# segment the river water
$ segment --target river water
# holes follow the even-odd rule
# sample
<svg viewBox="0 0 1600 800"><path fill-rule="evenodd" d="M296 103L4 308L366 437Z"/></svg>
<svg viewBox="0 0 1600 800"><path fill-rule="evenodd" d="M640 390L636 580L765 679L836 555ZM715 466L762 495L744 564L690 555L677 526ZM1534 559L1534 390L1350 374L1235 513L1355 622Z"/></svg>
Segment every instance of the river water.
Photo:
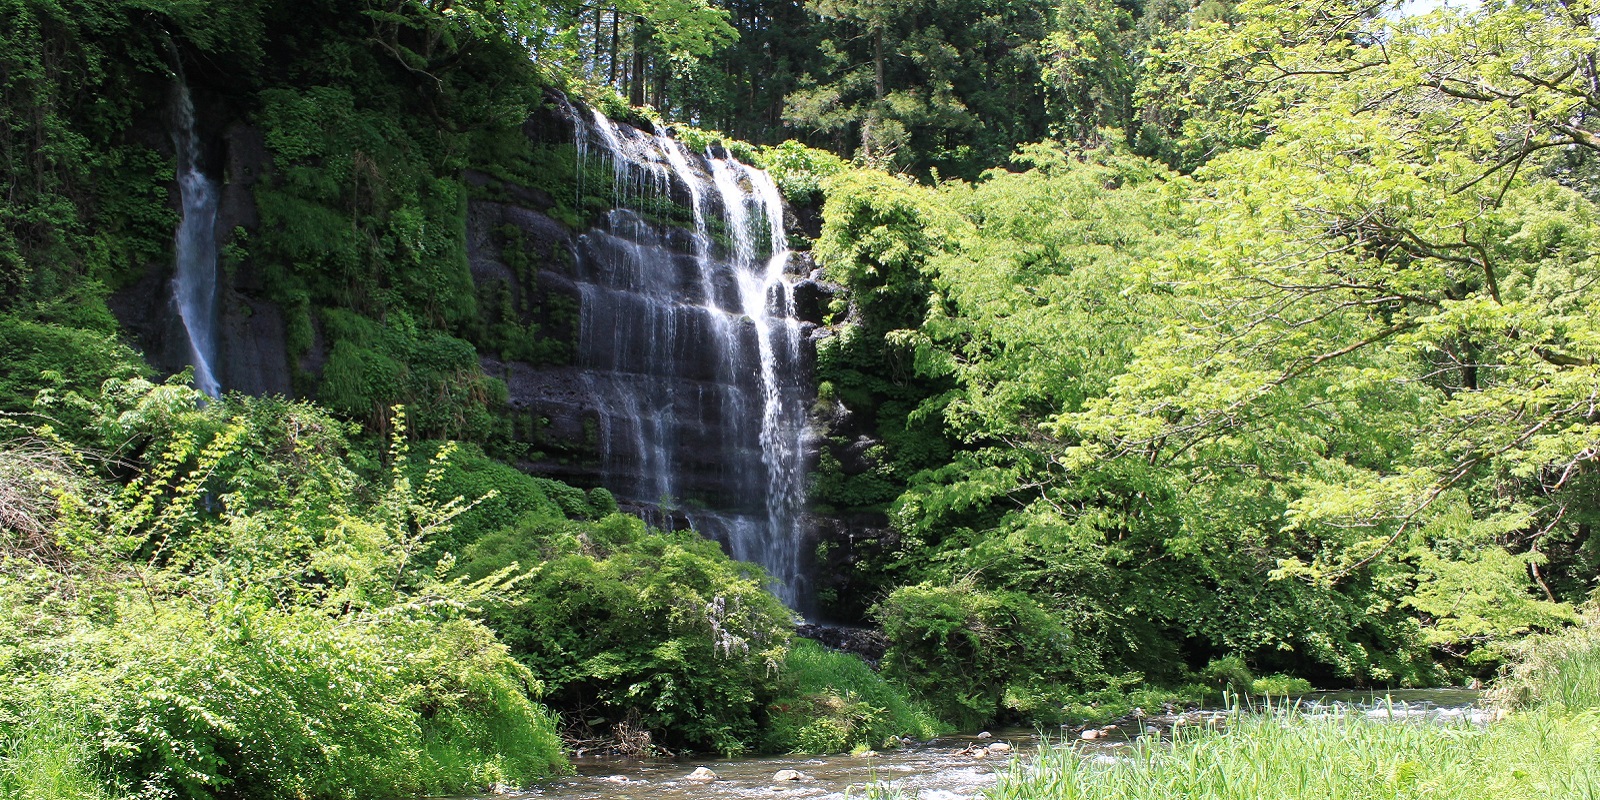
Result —
<svg viewBox="0 0 1600 800"><path fill-rule="evenodd" d="M1138 736L1168 736L1175 725L1220 725L1227 712L1203 709L1177 714L1160 714L1098 730L1096 738L1085 741L1078 729L995 729L990 736L952 735L871 756L784 756L732 759L628 760L575 758L576 774L512 796L556 800L705 800L759 798L837 800L862 797L870 783L891 785L905 796L926 800L966 800L978 798L1014 760L1035 756L1044 740L1073 740L1085 758L1113 760ZM1386 692L1320 692L1298 699L1301 710L1312 715L1363 715L1376 720L1422 720L1486 723L1491 713L1480 705L1480 692L1463 689L1429 689ZM708 783L687 780L698 766L714 771L719 779ZM775 781L774 777L780 770L796 770L805 777L798 781Z"/></svg>

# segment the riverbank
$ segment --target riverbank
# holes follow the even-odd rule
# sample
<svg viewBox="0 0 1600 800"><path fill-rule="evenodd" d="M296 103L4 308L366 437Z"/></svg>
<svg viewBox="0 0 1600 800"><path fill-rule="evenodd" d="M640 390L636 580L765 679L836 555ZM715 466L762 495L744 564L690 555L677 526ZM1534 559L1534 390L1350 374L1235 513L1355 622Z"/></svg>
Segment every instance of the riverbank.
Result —
<svg viewBox="0 0 1600 800"><path fill-rule="evenodd" d="M1283 706L1267 713L1236 712L1216 727L1176 727L1166 737L1144 736L1115 757L1086 751L1081 743L1066 741L1003 773L988 800L1168 800L1260 800L1264 798L1350 800L1418 798L1449 800L1505 800L1517 798L1588 798L1600 796L1600 637L1593 625L1561 636L1530 640L1519 665L1496 686L1491 721L1462 717L1444 719L1376 713L1309 713L1299 706ZM875 793L879 797L906 797L891 787Z"/></svg>

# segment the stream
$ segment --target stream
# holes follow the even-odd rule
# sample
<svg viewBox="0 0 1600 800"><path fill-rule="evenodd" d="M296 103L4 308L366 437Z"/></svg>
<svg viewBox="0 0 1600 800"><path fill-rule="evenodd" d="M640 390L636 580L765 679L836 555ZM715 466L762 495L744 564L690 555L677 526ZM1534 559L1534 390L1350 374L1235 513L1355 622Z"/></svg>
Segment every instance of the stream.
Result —
<svg viewBox="0 0 1600 800"><path fill-rule="evenodd" d="M891 784L907 796L928 800L967 800L980 797L1013 760L1036 755L1044 738L1040 731L1028 728L995 729L991 735L951 735L870 756L777 756L727 759L623 760L586 757L573 759L575 774L508 797L560 800L714 800L718 798L779 798L831 800L862 797L867 784ZM1299 698L1300 709L1311 715L1361 714L1377 720L1426 720L1483 724L1491 718L1477 691L1465 689L1426 689L1379 692L1319 692ZM1158 714L1102 728L1094 739L1084 740L1076 727L1046 731L1051 740L1074 739L1087 758L1116 759L1132 738L1142 735L1169 735L1174 725L1213 725L1227 716L1222 710L1200 710L1174 714ZM715 772L717 781L699 783L688 778L698 766ZM780 770L796 770L805 777L797 781L774 781Z"/></svg>

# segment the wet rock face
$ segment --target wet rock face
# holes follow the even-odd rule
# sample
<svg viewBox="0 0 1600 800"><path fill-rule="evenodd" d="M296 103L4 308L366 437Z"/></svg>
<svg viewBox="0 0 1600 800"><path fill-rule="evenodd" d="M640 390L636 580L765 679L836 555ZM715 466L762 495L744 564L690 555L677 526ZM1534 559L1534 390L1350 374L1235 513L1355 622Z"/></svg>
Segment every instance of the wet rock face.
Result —
<svg viewBox="0 0 1600 800"><path fill-rule="evenodd" d="M475 341L485 373L506 383L506 416L522 469L585 487L604 486L624 505L665 526L693 529L722 543L734 557L762 564L776 579L774 587L795 609L808 610L817 591L819 536L839 537L840 525L805 514L805 484L821 441L813 433L815 342L822 338L837 289L826 282L807 253L789 253L785 223L797 223L769 177L718 148L699 154L672 139L559 106L531 117L523 129L537 145L578 146L578 203L486 173L463 173L469 192L464 241L480 317L464 335ZM268 300L263 271L247 258L219 270L217 309L218 380L225 391L294 395L294 378L320 375L328 351L315 314L310 319L311 345L291 364L285 311ZM239 124L206 132L205 170L218 186L215 238L224 251L237 231L259 228L255 185L270 175L271 159L259 128ZM176 373L189 362L184 327L169 307L173 264L157 262L112 299L112 307L157 369ZM166 130L155 125L151 140L159 146Z"/></svg>
<svg viewBox="0 0 1600 800"><path fill-rule="evenodd" d="M814 397L812 332L824 302L814 288L797 290L812 267L806 258L789 259L783 207L771 178L719 151L697 154L674 140L567 107L566 141L576 140L582 181L609 177L613 206L579 231L549 217L550 197L473 175L495 200L473 200L468 211L468 255L485 325L515 325L530 332L529 352L482 349L484 371L505 381L515 436L527 445L523 468L584 485L604 485L626 506L665 526L690 527L723 543L734 557L762 564L774 579L772 588L795 608L808 604L809 531L803 513L805 477L815 456L806 416ZM539 136L561 135L551 119L542 118L528 128Z"/></svg>
<svg viewBox="0 0 1600 800"><path fill-rule="evenodd" d="M216 303L217 349L216 378L224 391L238 391L253 395L293 394L284 318L278 306L267 299L262 273L255 263L248 259L219 271ZM189 365L190 351L182 321L171 307L174 264L169 261L150 262L138 280L122 288L108 300L109 307L153 367L164 373L177 373ZM237 122L222 132L211 131L206 140L204 171L219 178L214 235L219 246L226 248L234 239L237 229L252 230L260 225L254 197L255 184L270 170L270 159L260 129ZM178 190L175 183L172 190L173 209L178 210ZM171 147L155 138L151 141L167 151Z"/></svg>
<svg viewBox="0 0 1600 800"><path fill-rule="evenodd" d="M833 649L856 655L876 666L888 649L888 641L882 631L869 628L812 624L804 624L796 627L796 635L817 641Z"/></svg>

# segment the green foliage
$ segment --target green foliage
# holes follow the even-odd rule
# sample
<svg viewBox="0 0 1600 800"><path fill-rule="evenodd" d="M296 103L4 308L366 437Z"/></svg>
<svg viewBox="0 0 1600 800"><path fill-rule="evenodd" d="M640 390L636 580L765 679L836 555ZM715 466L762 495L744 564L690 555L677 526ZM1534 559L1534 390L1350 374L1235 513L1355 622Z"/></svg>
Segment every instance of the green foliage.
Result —
<svg viewBox="0 0 1600 800"><path fill-rule="evenodd" d="M230 6L211 13L192 4L152 3L136 15L112 0L12 0L0 7L0 174L8 185L7 200L0 208L0 310L15 310L14 305L56 301L82 292L81 281L91 278L111 285L168 250L174 219L165 204L170 167L146 146L130 143L123 133L145 109L162 105L163 93L140 79L141 70L163 69L168 32L212 56L249 62L257 52L249 11ZM216 35L215 25L237 25L238 41L221 41Z"/></svg>
<svg viewBox="0 0 1600 800"><path fill-rule="evenodd" d="M137 354L119 342L109 330L30 321L11 315L0 315L0 352L6 353L7 368L0 378L0 411L18 413L33 410L37 393L46 388L57 394L72 392L93 393L106 379L131 377L143 374L146 369ZM70 414L70 410L44 406L43 413ZM61 419L68 426L83 419Z"/></svg>
<svg viewBox="0 0 1600 800"><path fill-rule="evenodd" d="M452 165L449 151L434 152L413 137L390 108L363 108L352 88L321 86L307 90L271 89L262 92L260 120L275 161L275 184L257 192L264 225L257 243L258 256L293 268L315 295L368 314L381 314L396 306L434 325L461 325L475 313L460 224L466 205L461 183L433 174Z"/></svg>
<svg viewBox="0 0 1600 800"><path fill-rule="evenodd" d="M1163 44L1147 90L1178 103L1174 161L1207 165L1187 179L1111 148L1079 153L1048 145L1022 148L1016 170L927 188L849 172L832 179L818 259L852 293L854 326L820 350L818 370L846 410L901 410L933 435L899 437L880 415L874 459L852 465L837 441L818 480L818 499L843 506L892 491L890 552L863 561L863 586L964 579L984 590L1032 594L1071 631L1103 645L1098 657L1109 672L1166 664L1194 669L1230 653L1254 669L1352 683L1423 684L1487 671L1511 637L1568 624L1593 585L1594 335L1589 306L1596 214L1586 174L1554 153L1592 150L1600 139L1549 110L1588 101L1592 31L1562 11L1500 8L1409 17L1367 14L1364 8L1259 2L1204 16ZM1074 30L1098 41L1128 25L1103 17ZM1157 682L1181 680L1182 668L1150 673Z"/></svg>
<svg viewBox="0 0 1600 800"><path fill-rule="evenodd" d="M762 148L755 156L755 164L770 173L781 190L786 201L793 205L814 205L822 201L823 181L847 169L846 162L830 152L808 147L795 140L789 140L780 144Z"/></svg>
<svg viewBox="0 0 1600 800"><path fill-rule="evenodd" d="M1562 716L1546 711L1524 714L1486 726L1409 721L1377 721L1358 716L1340 719L1317 719L1284 710L1268 714L1244 713L1230 717L1223 732L1190 725L1175 729L1171 738L1142 737L1122 758L1098 764L1067 744L1051 748L1035 762L1020 764L1004 775L988 796L997 800L1076 798L1240 800L1259 798L1446 798L1469 800L1504 798L1581 797L1600 789L1600 774L1593 769L1591 737L1600 732L1600 721L1590 714Z"/></svg>
<svg viewBox="0 0 1600 800"><path fill-rule="evenodd" d="M1040 707L1032 713L1032 718L1043 724L1063 723L1067 725L1088 726L1100 725L1146 714L1155 714L1169 706L1182 709L1201 703L1206 694L1202 685L1190 684L1175 691L1153 688L1143 684L1144 676L1138 672L1117 676L1103 676L1097 680L1102 686L1086 691L1057 693L1048 698L1057 708Z"/></svg>
<svg viewBox="0 0 1600 800"><path fill-rule="evenodd" d="M1005 713L1003 705L1009 687L1067 680L1076 674L1089 674L1094 664L1093 655L1074 642L1070 631L1033 599L1020 593L985 592L968 585L940 586L923 584L898 588L873 610L891 644L882 664L886 676L911 690L914 696L928 704L940 718L969 730L999 719Z"/></svg>
<svg viewBox="0 0 1600 800"><path fill-rule="evenodd" d="M483 442L500 430L500 422L489 410L504 401L504 385L483 375L474 348L466 341L418 326L403 311L391 314L386 325L351 312L330 309L323 314L324 329L331 346L318 395L329 408L368 423L374 430L383 431L389 407L415 403L414 425L422 435L466 438Z"/></svg>
<svg viewBox="0 0 1600 800"><path fill-rule="evenodd" d="M924 740L943 732L943 725L930 713L855 655L833 651L811 640L799 639L790 646L762 746L767 752L838 753L860 748L898 748L900 736Z"/></svg>
<svg viewBox="0 0 1600 800"><path fill-rule="evenodd" d="M0 796L22 800L53 800L57 798L81 798L85 800L105 800L110 797L101 778L94 772L95 756L81 723L64 714L48 713L38 715L22 726L10 729L8 738L0 746Z"/></svg>
<svg viewBox="0 0 1600 800"><path fill-rule="evenodd" d="M471 622L381 617L362 624L339 623L323 614L224 607L207 618L196 609L166 610L158 623L131 613L113 635L97 642L120 668L117 678L103 682L79 678L69 691L96 716L92 740L101 741L114 774L136 776L199 798L249 787L252 793L274 797L340 797L432 792L502 783L517 785L548 774L563 761L552 720L525 695L536 683L510 660L488 630Z"/></svg>
<svg viewBox="0 0 1600 800"><path fill-rule="evenodd" d="M1269 698L1282 698L1307 694L1313 690L1312 684L1305 679L1278 674L1258 678L1251 682L1251 692L1254 696Z"/></svg>
<svg viewBox="0 0 1600 800"><path fill-rule="evenodd" d="M1514 555L1499 547L1492 547L1448 559L1428 550L1420 555L1416 590L1402 602L1433 620L1425 635L1432 644L1447 646L1467 643L1494 645L1533 630L1550 630L1578 620L1570 606L1534 598L1528 590L1529 561L1540 557L1534 553ZM1473 652L1474 658L1493 659L1500 657L1497 646L1482 646Z"/></svg>
<svg viewBox="0 0 1600 800"><path fill-rule="evenodd" d="M433 472L434 490L439 497L478 498L476 502L453 520L449 530L436 537L420 557L424 564L432 563L447 552L458 558L474 543L492 534L498 534L514 527L523 519L551 521L600 519L618 512L616 500L602 487L585 492L562 482L533 476L487 456L476 446L443 444L438 447L449 449L449 459L439 466L415 464L412 479L421 480L429 471Z"/></svg>
<svg viewBox="0 0 1600 800"><path fill-rule="evenodd" d="M1490 695L1497 705L1513 708L1551 708L1569 713L1600 709L1600 635L1596 635L1596 620L1592 609L1583 624L1557 634L1529 637L1515 644L1511 661L1495 684Z"/></svg>
<svg viewBox="0 0 1600 800"><path fill-rule="evenodd" d="M1213 695L1243 695L1250 690L1256 679L1242 657L1234 654L1220 658L1213 659L1200 672L1200 677L1210 685Z"/></svg>
<svg viewBox="0 0 1600 800"><path fill-rule="evenodd" d="M345 441L347 426L307 404L238 398L201 406L199 394L178 382L160 386L136 379L108 381L102 394L61 398L92 420L77 436L113 443L138 462L110 463L127 483L108 486L95 466L105 462L44 426L4 442L0 462L27 480L5 482L6 527L0 548L0 672L12 690L0 699L0 731L9 743L0 785L92 795L154 791L178 797L252 796L321 798L453 792L494 783L522 784L565 767L551 716L532 702L541 685L486 628L462 613L507 588L504 573L475 582L443 579L414 556L472 504L438 497L446 451L415 482L400 421L385 477L372 484L360 479ZM31 764L43 770L18 779L16 770ZM48 779L55 789L21 784Z"/></svg>
<svg viewBox="0 0 1600 800"><path fill-rule="evenodd" d="M672 748L687 746L734 754L757 746L761 719L771 695L771 680L781 670L792 625L791 613L761 587L764 577L757 568L729 560L717 544L692 533L651 531L637 518L614 514L589 524L528 516L516 526L480 539L466 553L460 568L464 575L478 580L512 568L525 576L506 597L486 607L483 619L500 634L514 655L545 682L551 703L579 711L584 727L622 737L630 728L648 731L656 744Z"/></svg>

